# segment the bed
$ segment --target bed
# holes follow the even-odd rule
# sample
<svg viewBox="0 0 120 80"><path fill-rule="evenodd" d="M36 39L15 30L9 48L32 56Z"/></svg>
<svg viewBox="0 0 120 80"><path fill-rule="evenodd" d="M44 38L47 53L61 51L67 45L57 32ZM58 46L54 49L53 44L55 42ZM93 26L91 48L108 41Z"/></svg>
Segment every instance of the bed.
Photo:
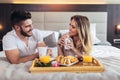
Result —
<svg viewBox="0 0 120 80"><path fill-rule="evenodd" d="M120 78L120 58L120 49L117 48L112 46L111 45L108 41L107 43L106 35L107 31L107 12L58 12L31 12L33 16L33 21L35 28L37 28L41 30L47 30L46 33L50 33L46 35L48 35L52 32L51 31L62 33L66 32L67 27L68 29L69 20L72 15L77 14L86 15L90 20L91 25L95 27L91 29L92 31L90 32L94 32L92 38L95 38L91 41L95 41L93 43L93 49L91 53L89 54L91 55L95 58L97 58L104 67L104 72L98 73L97 72L95 73L92 72L88 73L83 73L57 72L42 73L32 74L29 71L29 69L32 63L32 61L29 61L25 63L15 64L10 64L8 60L7 60L3 51L0 52L0 80L119 80ZM48 36L43 36L46 37Z"/></svg>

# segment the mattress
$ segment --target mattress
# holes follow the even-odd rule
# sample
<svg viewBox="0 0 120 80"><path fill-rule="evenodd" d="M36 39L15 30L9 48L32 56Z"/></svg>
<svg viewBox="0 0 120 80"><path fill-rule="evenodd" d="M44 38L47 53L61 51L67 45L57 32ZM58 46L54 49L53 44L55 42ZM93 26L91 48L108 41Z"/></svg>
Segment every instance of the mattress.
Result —
<svg viewBox="0 0 120 80"><path fill-rule="evenodd" d="M0 55L0 80L120 80L120 66L119 68L120 64L120 49L117 48L112 46L99 45L95 45L94 47L93 45L93 49L91 53L89 54L91 55L99 60L102 65L104 66L105 70L104 72L100 73L91 73L93 72L83 73L67 72L53 72L43 73L31 74L29 71L29 69L32 63L32 61L29 61L25 63L15 64L10 64L6 58L3 51L1 52L0 53L1 57Z"/></svg>

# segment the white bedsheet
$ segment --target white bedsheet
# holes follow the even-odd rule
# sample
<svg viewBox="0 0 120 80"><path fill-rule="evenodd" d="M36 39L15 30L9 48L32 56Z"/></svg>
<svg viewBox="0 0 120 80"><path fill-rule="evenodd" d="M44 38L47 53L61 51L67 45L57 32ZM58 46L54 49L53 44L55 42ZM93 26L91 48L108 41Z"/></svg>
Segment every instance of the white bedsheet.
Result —
<svg viewBox="0 0 120 80"><path fill-rule="evenodd" d="M94 57L111 57L109 56L113 57L111 56L115 57L120 56L120 49L112 46L108 46L100 45L96 45L98 46L93 46L93 51L92 49L91 55Z"/></svg>
<svg viewBox="0 0 120 80"><path fill-rule="evenodd" d="M32 61L26 62L27 63L14 64L10 64L5 57L0 57L0 80L120 80L120 58L119 60L120 54L120 49L114 48L116 47L108 46L94 46L93 49L93 53L92 51L91 55L97 58L103 65L105 69L105 71L101 73L76 73L62 72L58 73L58 72L45 73L31 74L29 71L29 69L31 65ZM1 56L1 52L0 54Z"/></svg>

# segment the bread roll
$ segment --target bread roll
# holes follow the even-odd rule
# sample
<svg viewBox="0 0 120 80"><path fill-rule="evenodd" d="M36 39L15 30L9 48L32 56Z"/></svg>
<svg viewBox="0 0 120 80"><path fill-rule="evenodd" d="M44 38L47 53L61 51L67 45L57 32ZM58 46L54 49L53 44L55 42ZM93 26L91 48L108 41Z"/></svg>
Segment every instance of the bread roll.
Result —
<svg viewBox="0 0 120 80"><path fill-rule="evenodd" d="M60 55L60 56L57 57L56 60L58 63L66 65L64 64L72 64L70 63L78 62L78 59L76 57L72 56L67 56L65 57Z"/></svg>

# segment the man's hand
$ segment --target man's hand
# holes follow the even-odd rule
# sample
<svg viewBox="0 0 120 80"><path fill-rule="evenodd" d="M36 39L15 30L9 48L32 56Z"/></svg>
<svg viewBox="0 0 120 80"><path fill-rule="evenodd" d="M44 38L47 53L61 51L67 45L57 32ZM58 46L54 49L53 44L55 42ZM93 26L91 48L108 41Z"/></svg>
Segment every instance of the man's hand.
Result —
<svg viewBox="0 0 120 80"><path fill-rule="evenodd" d="M52 49L48 48L47 51L47 55L52 56Z"/></svg>

